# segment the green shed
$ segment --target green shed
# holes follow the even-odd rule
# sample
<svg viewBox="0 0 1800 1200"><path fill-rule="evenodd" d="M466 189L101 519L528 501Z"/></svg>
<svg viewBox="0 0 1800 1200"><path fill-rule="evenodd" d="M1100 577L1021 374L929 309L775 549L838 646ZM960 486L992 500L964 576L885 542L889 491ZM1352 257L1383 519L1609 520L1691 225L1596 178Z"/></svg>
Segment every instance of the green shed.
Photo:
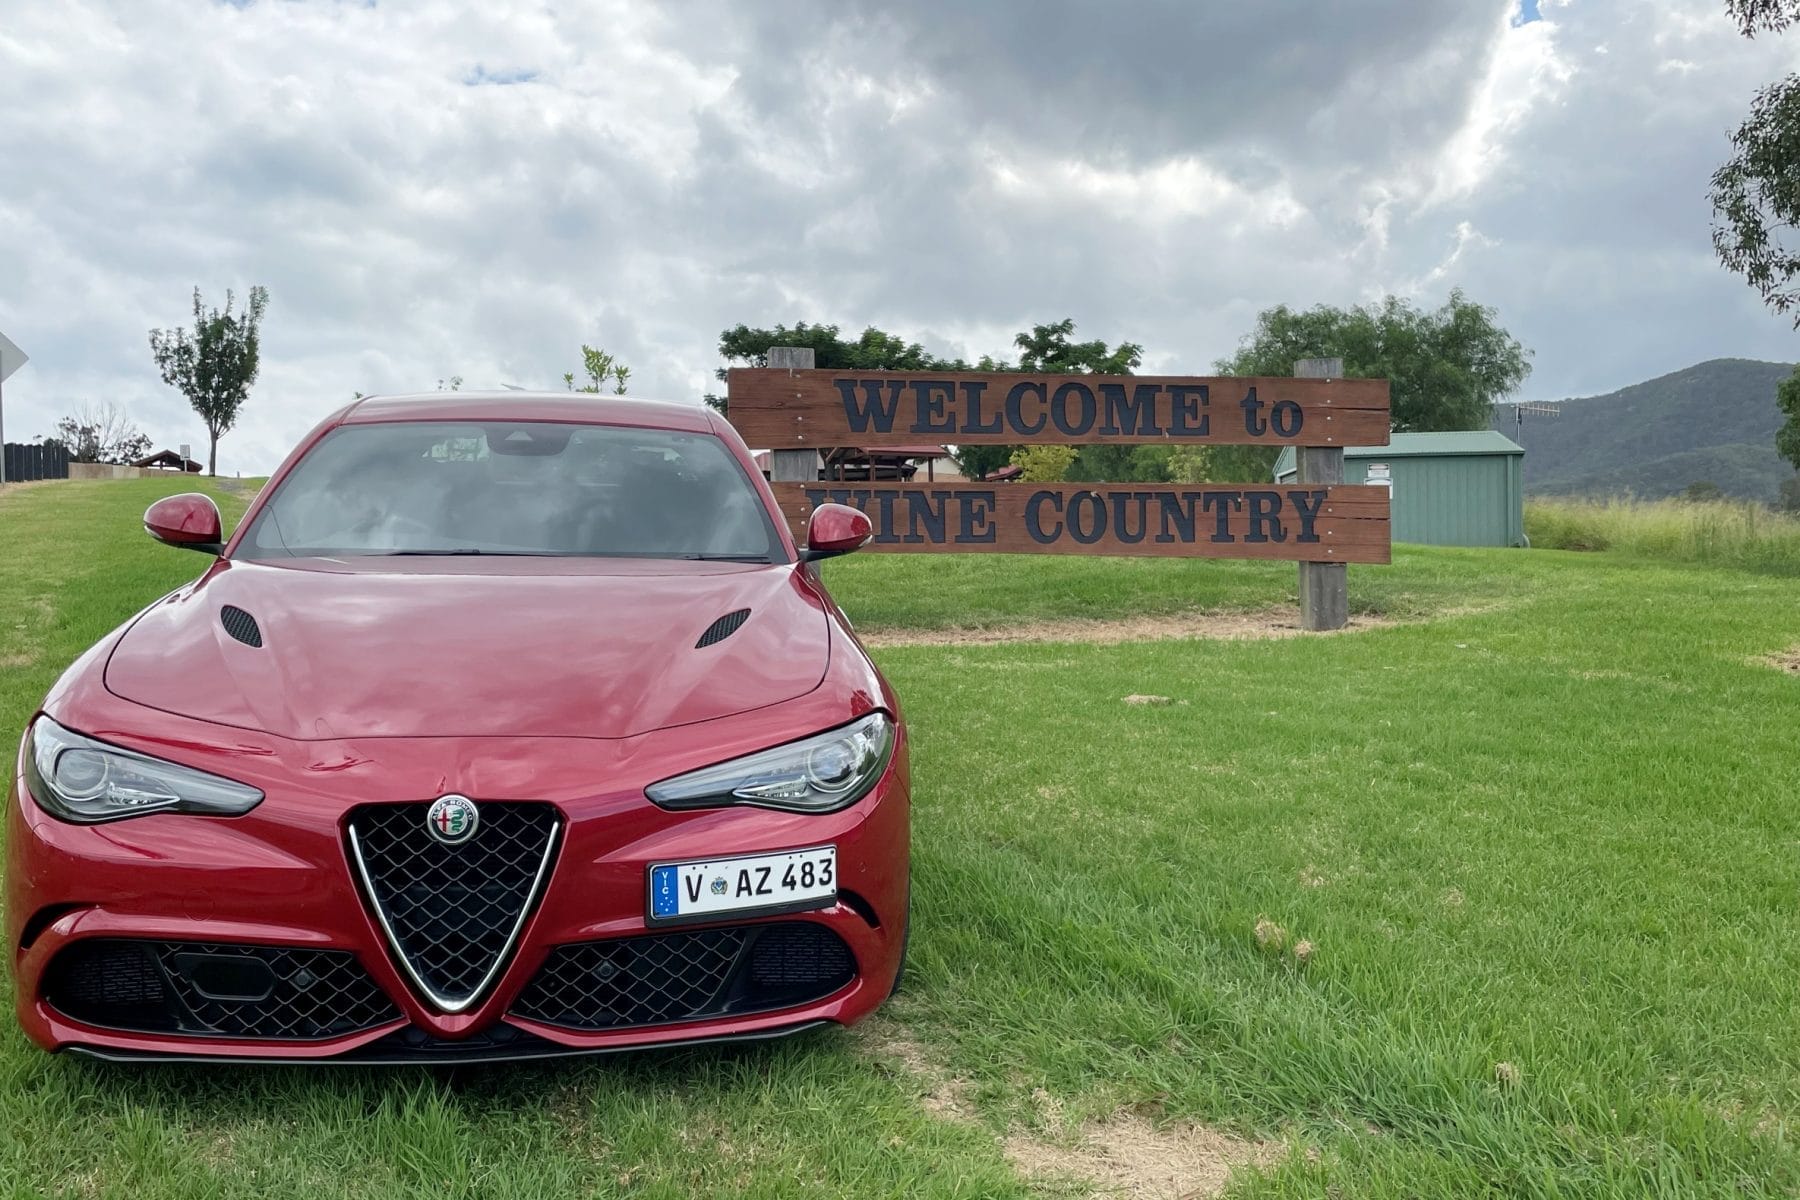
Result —
<svg viewBox="0 0 1800 1200"><path fill-rule="evenodd" d="M1526 546L1522 514L1522 447L1497 431L1393 433L1390 446L1345 448L1346 483L1391 482L1392 540L1405 543L1472 546ZM1295 450L1284 448L1274 469L1277 483L1295 482Z"/></svg>

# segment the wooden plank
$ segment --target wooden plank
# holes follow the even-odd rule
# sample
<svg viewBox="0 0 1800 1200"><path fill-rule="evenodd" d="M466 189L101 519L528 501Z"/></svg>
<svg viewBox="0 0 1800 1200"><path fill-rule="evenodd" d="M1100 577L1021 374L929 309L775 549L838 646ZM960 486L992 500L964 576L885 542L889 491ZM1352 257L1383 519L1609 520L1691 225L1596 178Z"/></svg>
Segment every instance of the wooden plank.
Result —
<svg viewBox="0 0 1800 1200"><path fill-rule="evenodd" d="M1168 444L1385 445L1388 441L1389 386L1385 380L907 372L809 371L773 367L732 369L729 373L729 418L749 445L773 449L913 445L1164 443Z"/></svg>
<svg viewBox="0 0 1800 1200"><path fill-rule="evenodd" d="M1302 561L1299 565L1298 591L1300 602L1302 628L1311 631L1327 631L1345 628L1348 622L1347 569L1339 562ZM1297 483L1328 486L1341 484L1344 477L1344 449L1340 446L1328 447L1302 447L1296 450ZM1293 371L1298 378L1329 379L1341 376L1345 367L1341 358L1310 358L1297 361Z"/></svg>
<svg viewBox="0 0 1800 1200"><path fill-rule="evenodd" d="M961 552L1203 557L1377 563L1390 561L1387 489L1372 486L1300 487L1290 485L850 483L773 483L772 488L797 541L804 544L806 522L815 506L829 502L847 504L868 513L876 528L869 550L895 552Z"/></svg>
<svg viewBox="0 0 1800 1200"><path fill-rule="evenodd" d="M769 476L772 481L815 482L819 476L819 455L815 449L793 449L776 447L771 451ZM816 350L809 347L772 347L767 355L770 367L788 370L810 370L814 367Z"/></svg>

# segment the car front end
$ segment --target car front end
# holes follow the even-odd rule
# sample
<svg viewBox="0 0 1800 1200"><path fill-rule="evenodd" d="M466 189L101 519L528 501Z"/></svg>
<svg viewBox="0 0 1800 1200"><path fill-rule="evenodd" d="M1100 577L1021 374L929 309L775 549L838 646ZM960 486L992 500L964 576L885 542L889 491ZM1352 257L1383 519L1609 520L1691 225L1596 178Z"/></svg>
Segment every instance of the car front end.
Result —
<svg viewBox="0 0 1800 1200"><path fill-rule="evenodd" d="M797 726L830 730L883 711L851 712L828 697L623 741L561 738L372 738L303 742L211 725L100 696L58 706L59 728L81 723L106 732L106 744L259 790L262 800L242 815L165 811L79 825L55 815L32 793L34 738L24 740L8 801L8 943L14 950L19 1022L38 1045L111 1057L465 1061L779 1035L827 1022L848 1024L874 1010L893 988L905 926L909 808L904 727L892 722L892 745L877 777L854 802L830 812L785 811L743 804L665 809L645 794L659 782L763 751ZM756 897L737 910L658 920L655 872L680 863L714 866L704 883L739 890L738 861L784 860L830 847L836 879L829 902ZM470 796L480 818L475 838L458 847L438 841L426 821L443 795ZM752 893L780 882L750 875Z"/></svg>
<svg viewBox="0 0 1800 1200"><path fill-rule="evenodd" d="M777 1036L867 1016L892 993L903 964L908 919L910 807L907 736L897 703L803 556L783 539L766 555L542 555L495 550L233 555L214 529L181 513L163 540L191 539L220 557L199 580L148 607L69 667L25 732L7 796L6 935L20 1025L39 1047L118 1059L477 1062ZM433 447L502 435L579 446L581 426L407 426L381 435ZM643 433L669 462L715 453L705 427ZM444 478L487 480L453 457ZM284 531L304 530L308 510L294 507ZM581 491L581 504L610 504L604 491ZM740 441L723 439L735 461L749 464Z"/></svg>

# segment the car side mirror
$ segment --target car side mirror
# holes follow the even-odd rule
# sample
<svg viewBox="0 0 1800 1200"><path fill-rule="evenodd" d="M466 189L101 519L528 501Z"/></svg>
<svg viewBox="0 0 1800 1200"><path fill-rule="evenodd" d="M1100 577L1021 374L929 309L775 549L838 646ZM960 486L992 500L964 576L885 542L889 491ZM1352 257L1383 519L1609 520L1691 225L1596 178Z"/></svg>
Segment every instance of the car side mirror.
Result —
<svg viewBox="0 0 1800 1200"><path fill-rule="evenodd" d="M801 554L801 561L814 561L846 554L859 549L869 541L873 533L871 521L863 511L842 504L826 503L814 509L808 523L806 545Z"/></svg>
<svg viewBox="0 0 1800 1200"><path fill-rule="evenodd" d="M145 529L153 538L166 544L216 555L223 551L222 522L218 508L211 498L199 493L187 493L164 498L153 503L146 511L143 518Z"/></svg>

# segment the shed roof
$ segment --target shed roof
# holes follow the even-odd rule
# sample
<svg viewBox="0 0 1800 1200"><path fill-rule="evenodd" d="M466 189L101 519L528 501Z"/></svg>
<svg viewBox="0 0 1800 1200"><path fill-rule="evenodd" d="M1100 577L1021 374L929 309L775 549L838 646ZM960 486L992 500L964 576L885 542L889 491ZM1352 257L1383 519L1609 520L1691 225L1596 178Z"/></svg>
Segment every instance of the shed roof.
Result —
<svg viewBox="0 0 1800 1200"><path fill-rule="evenodd" d="M1375 459L1477 455L1524 455L1524 448L1496 430L1418 433L1394 433L1388 446L1345 447L1346 459ZM1276 478L1294 469L1296 452L1291 446L1281 451L1274 469Z"/></svg>

